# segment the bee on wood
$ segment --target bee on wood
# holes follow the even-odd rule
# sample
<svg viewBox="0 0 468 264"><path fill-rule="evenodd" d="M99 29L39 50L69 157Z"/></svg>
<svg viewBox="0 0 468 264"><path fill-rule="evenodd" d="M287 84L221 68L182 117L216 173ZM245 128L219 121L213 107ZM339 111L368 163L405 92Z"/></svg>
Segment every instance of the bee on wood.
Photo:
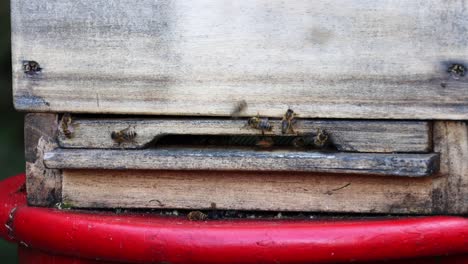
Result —
<svg viewBox="0 0 468 264"><path fill-rule="evenodd" d="M319 128L318 130L317 128L317 133L314 140L314 145L319 148L324 148L328 145L329 141L329 133Z"/></svg>
<svg viewBox="0 0 468 264"><path fill-rule="evenodd" d="M296 122L295 116L297 115L292 109L288 109L284 115L281 124L281 128L282 134L285 134L290 133L295 134L294 129L293 127Z"/></svg>
<svg viewBox="0 0 468 264"><path fill-rule="evenodd" d="M272 147L274 145L274 141L272 137L264 137L256 142L256 146L260 148L265 149Z"/></svg>
<svg viewBox="0 0 468 264"><path fill-rule="evenodd" d="M324 130L323 130L319 128L316 134L312 133L302 135L293 139L292 144L294 147L298 148L311 147L321 149L327 148L330 144L329 137L330 134Z"/></svg>
<svg viewBox="0 0 468 264"><path fill-rule="evenodd" d="M231 117L236 118L240 115L240 113L244 111L247 107L247 102L244 100L237 102L233 109L231 113Z"/></svg>
<svg viewBox="0 0 468 264"><path fill-rule="evenodd" d="M65 136L67 138L72 138L74 131L74 129L72 125L72 119L70 114L67 113L63 115L59 126L61 131Z"/></svg>
<svg viewBox="0 0 468 264"><path fill-rule="evenodd" d="M42 69L36 61L24 61L22 62L23 66L23 71L27 74L34 74L41 71Z"/></svg>
<svg viewBox="0 0 468 264"><path fill-rule="evenodd" d="M111 138L116 142L119 144L123 143L124 142L128 142L132 141L136 138L137 134L130 126L120 131L113 131L111 134Z"/></svg>
<svg viewBox="0 0 468 264"><path fill-rule="evenodd" d="M268 119L269 118L260 118L258 114L257 116L249 118L247 124L248 126L252 128L261 130L262 134L263 135L265 131L270 131L272 130L272 126Z"/></svg>
<svg viewBox="0 0 468 264"><path fill-rule="evenodd" d="M191 211L187 216L188 220L193 221L202 221L207 219L208 217L209 216L200 211Z"/></svg>
<svg viewBox="0 0 468 264"><path fill-rule="evenodd" d="M466 68L464 65L460 64L452 64L448 69L448 71L454 79L458 79L461 77L465 76L466 72Z"/></svg>

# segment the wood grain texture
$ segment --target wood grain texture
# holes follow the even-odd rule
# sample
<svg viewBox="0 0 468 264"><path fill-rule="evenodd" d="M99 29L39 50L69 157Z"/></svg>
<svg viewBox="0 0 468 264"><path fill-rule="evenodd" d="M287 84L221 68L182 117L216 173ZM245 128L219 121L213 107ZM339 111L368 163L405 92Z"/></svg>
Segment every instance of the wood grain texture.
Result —
<svg viewBox="0 0 468 264"><path fill-rule="evenodd" d="M289 106L306 118L427 119L468 119L468 75L455 79L446 71L453 62L467 65L468 44L467 39L468 12L464 1L417 0L411 1L384 0L380 1L363 0L296 1L262 0L233 2L228 0L164 1L142 0L137 2L126 0L66 0L36 1L19 0L11 2L14 94L15 107L20 110L39 111L101 113L228 116L236 101L245 100L249 108L241 115L248 116L259 114L275 117L282 115ZM43 70L37 74L25 74L22 65L23 60L36 60Z"/></svg>
<svg viewBox="0 0 468 264"><path fill-rule="evenodd" d="M429 154L396 154L352 153L324 153L308 151L289 151L285 150L265 151L222 149L210 149L169 148L165 149L131 150L110 150L58 149L48 152L44 155L44 163L48 168L57 169L122 169L205 170L276 171L301 171L387 175L418 177L431 175L438 170L439 162L439 156L433 153Z"/></svg>
<svg viewBox="0 0 468 264"><path fill-rule="evenodd" d="M441 153L440 176L434 183L433 192L433 199L438 202L434 204L434 210L456 214L468 214L468 127L467 122L436 122L434 126L435 151Z"/></svg>
<svg viewBox="0 0 468 264"><path fill-rule="evenodd" d="M27 114L25 117L25 127L24 131L25 141L26 173L26 182L27 200L29 205L40 206L51 206L61 200L61 193L62 183L61 172L58 170L45 168L43 158L44 152L52 150L57 147L56 137L57 129L57 115L53 114Z"/></svg>
<svg viewBox="0 0 468 264"><path fill-rule="evenodd" d="M101 118L73 118L72 124L74 133L70 139L61 132L58 137L60 146L64 148L90 148L123 149L143 148L156 138L169 134L186 135L259 135L260 131L246 127L247 120L217 119L196 119L130 118L121 119ZM327 131L330 135L330 141L338 151L361 152L429 152L432 148L432 123L422 121L366 121L358 120L350 121L328 120L298 120L293 129L299 134L315 133L318 128ZM131 127L137 136L131 141L118 144L110 136L113 131L118 131ZM281 135L281 120L271 120L274 129L266 134Z"/></svg>
<svg viewBox="0 0 468 264"><path fill-rule="evenodd" d="M287 172L288 173L258 172L158 171L65 170L63 172L63 201L73 207L96 208L172 208L195 209L211 209L211 204L215 203L217 209L288 211L345 212L370 213L414 213L423 214L432 212L431 191L432 178L401 178L348 175L318 174Z"/></svg>
<svg viewBox="0 0 468 264"><path fill-rule="evenodd" d="M468 214L468 122L446 121L434 123L434 150L441 155L440 171L435 176L418 178L400 177L379 177L360 175L286 172L210 171L109 170L85 170L65 169L63 176L63 201L77 208L161 208L210 209L214 202L219 209L250 210L335 212L370 213L439 214Z"/></svg>
<svg viewBox="0 0 468 264"><path fill-rule="evenodd" d="M37 148L39 140L43 136L44 140L53 142L57 134L57 115L53 114L46 114L34 113L32 114L26 114L24 120L24 132L25 154L25 158L26 162L34 163L38 159L37 154L38 150Z"/></svg>

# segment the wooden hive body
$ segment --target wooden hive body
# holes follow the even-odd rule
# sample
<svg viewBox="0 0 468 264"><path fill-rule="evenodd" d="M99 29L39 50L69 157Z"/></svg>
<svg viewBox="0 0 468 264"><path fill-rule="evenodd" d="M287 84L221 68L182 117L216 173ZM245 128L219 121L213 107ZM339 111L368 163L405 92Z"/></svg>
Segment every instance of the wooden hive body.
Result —
<svg viewBox="0 0 468 264"><path fill-rule="evenodd" d="M29 112L25 121L28 201L31 205L46 206L63 203L82 208L209 208L214 204L220 209L377 213L468 213L468 109L467 40L468 12L460 1L347 1L269 1L259 0L244 2L198 0L157 2L146 0L137 2L97 0L30 2L20 0L12 2L12 27L14 102L17 109ZM269 119L272 128L263 132L248 125L248 119L257 116ZM284 114L288 108L295 110L294 131L282 132ZM324 148L314 142L323 130L329 135ZM309 140L312 144L298 147L296 142ZM274 144L267 149L257 149L270 141Z"/></svg>

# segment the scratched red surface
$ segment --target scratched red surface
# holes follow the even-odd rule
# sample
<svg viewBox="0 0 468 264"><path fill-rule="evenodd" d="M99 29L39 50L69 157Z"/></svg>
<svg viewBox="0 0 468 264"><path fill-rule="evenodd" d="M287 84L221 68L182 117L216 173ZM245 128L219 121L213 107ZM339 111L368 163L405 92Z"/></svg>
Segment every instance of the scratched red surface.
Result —
<svg viewBox="0 0 468 264"><path fill-rule="evenodd" d="M148 214L122 214L70 211L62 211L54 209L29 207L25 205L25 196L20 187L24 182L24 176L20 175L0 182L0 200L3 204L0 213L0 218L8 227L0 227L0 234L4 238L9 238L20 244L20 263L28 263L32 259L44 261L35 263L94 263L94 259L135 263L331 263L355 261L372 261L428 257L417 261L405 262L400 261L394 263L468 263L466 256L456 256L468 253L468 219L461 217L438 216L434 217L417 217L398 219L368 220L313 221L309 220L213 220L201 222L192 222L180 217L164 217ZM449 258L436 258L430 256L444 256L453 255Z"/></svg>

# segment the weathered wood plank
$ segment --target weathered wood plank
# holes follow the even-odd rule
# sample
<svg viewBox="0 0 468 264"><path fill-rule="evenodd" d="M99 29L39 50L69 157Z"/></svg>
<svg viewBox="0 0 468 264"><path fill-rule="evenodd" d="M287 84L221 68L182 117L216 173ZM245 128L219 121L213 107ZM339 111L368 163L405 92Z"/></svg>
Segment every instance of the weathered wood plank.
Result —
<svg viewBox="0 0 468 264"><path fill-rule="evenodd" d="M15 106L19 110L100 113L228 116L236 101L245 100L249 107L242 115L249 116L259 114L275 117L281 115L289 105L305 118L428 119L468 119L468 74L449 74L449 68L454 63L467 66L468 43L467 38L468 12L463 1L416 0L412 1L385 0L381 1L360 0L298 1L259 0L234 2L226 0L166 1L143 0L138 2L123 0L66 0L38 1L17 0L11 2L12 14L13 72ZM23 60L36 60L42 69L39 73L25 72Z"/></svg>
<svg viewBox="0 0 468 264"><path fill-rule="evenodd" d="M44 152L49 151L57 147L56 137L57 131L57 115L53 114L27 114L25 117L25 126L24 130L25 144L26 172L26 182L27 200L29 205L40 206L51 206L61 200L61 196L62 180L60 170L49 169L44 166L43 160Z"/></svg>
<svg viewBox="0 0 468 264"><path fill-rule="evenodd" d="M378 177L355 175L311 174L291 172L281 173L265 172L156 171L64 170L63 183L63 201L72 207L95 208L173 208L196 209L210 209L213 202L218 209L288 211L345 212L368 213L412 213L424 214L432 212L431 191L432 178Z"/></svg>
<svg viewBox="0 0 468 264"><path fill-rule="evenodd" d="M439 153L441 158L440 171L432 177L413 178L405 177L379 177L359 175L286 172L210 171L107 170L64 170L63 183L63 201L71 206L89 208L163 208L210 209L213 202L220 209L250 210L299 211L375 213L436 214L464 214L468 213L468 132L467 122L436 122L434 126L434 150Z"/></svg>
<svg viewBox="0 0 468 264"><path fill-rule="evenodd" d="M434 200L437 201L434 205L434 212L445 212L455 214L468 214L468 126L466 122L435 122L434 129L435 151L439 152L441 156L440 173L441 176L435 181L432 194Z"/></svg>
<svg viewBox="0 0 468 264"><path fill-rule="evenodd" d="M48 152L44 156L44 162L48 168L59 169L151 169L174 170L220 170L261 171L300 171L367 174L382 175L409 176L417 177L430 175L438 170L439 158L438 154L392 154L338 153L327 153L299 151L264 151L221 149L194 149L168 148L166 149L129 150L110 150L58 149Z"/></svg>
<svg viewBox="0 0 468 264"><path fill-rule="evenodd" d="M72 123L73 135L68 137L62 133L59 134L59 145L64 148L129 148L142 148L156 138L166 134L189 135L259 135L260 131L246 127L246 120L214 119L164 119L160 118L144 119L140 118L108 119L74 118ZM325 130L330 134L330 140L332 144L339 151L364 152L429 152L432 147L432 134L430 122L416 121L364 121L358 120L350 121L328 120L298 120L294 127L296 134L315 133L318 128ZM131 142L116 143L110 136L113 131L118 131L131 127L137 136ZM274 129L266 134L281 135L281 129L280 120L270 120Z"/></svg>

